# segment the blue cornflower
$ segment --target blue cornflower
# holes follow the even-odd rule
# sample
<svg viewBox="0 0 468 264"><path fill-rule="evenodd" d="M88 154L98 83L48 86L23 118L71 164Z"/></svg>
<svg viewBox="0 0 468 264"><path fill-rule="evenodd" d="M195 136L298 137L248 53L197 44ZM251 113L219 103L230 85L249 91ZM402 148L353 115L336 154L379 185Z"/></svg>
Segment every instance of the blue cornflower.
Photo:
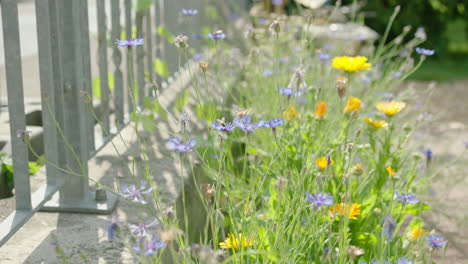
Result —
<svg viewBox="0 0 468 264"><path fill-rule="evenodd" d="M390 240L394 239L393 238L394 232L397 226L396 222L393 220L391 216L388 216L384 218L384 223L382 233L382 235L386 237Z"/></svg>
<svg viewBox="0 0 468 264"><path fill-rule="evenodd" d="M259 18L258 20L258 24L262 26L264 26L268 24L268 20L264 18Z"/></svg>
<svg viewBox="0 0 468 264"><path fill-rule="evenodd" d="M152 187L145 188L147 184L146 181L142 181L139 188L135 185L123 185L120 193L125 199L129 199L133 202L144 204L148 204L147 203L144 199L143 195L149 193L153 190Z"/></svg>
<svg viewBox="0 0 468 264"><path fill-rule="evenodd" d="M188 16L194 16L198 14L198 10L196 9L182 9L182 14Z"/></svg>
<svg viewBox="0 0 468 264"><path fill-rule="evenodd" d="M139 46L144 44L144 40L143 38L139 38L137 39L121 40L117 39L115 40L115 44L120 46L123 47L128 47L130 48L135 46Z"/></svg>
<svg viewBox="0 0 468 264"><path fill-rule="evenodd" d="M282 5L283 4L283 0L271 0L272 5Z"/></svg>
<svg viewBox="0 0 468 264"><path fill-rule="evenodd" d="M399 72L395 72L393 75L393 79L398 79L404 74L402 72L398 71Z"/></svg>
<svg viewBox="0 0 468 264"><path fill-rule="evenodd" d="M153 236L152 240L148 242L145 242L144 245L143 252L145 256L150 256L155 255L158 251L162 249L166 246L166 242L162 241L160 237L158 236ZM133 248L134 252L141 255L142 251L141 240L139 240L135 246Z"/></svg>
<svg viewBox="0 0 468 264"><path fill-rule="evenodd" d="M292 88L286 87L284 88L280 88L278 89L281 94L286 96L291 97L293 94L294 96L294 90Z"/></svg>
<svg viewBox="0 0 468 264"><path fill-rule="evenodd" d="M274 71L270 70L264 70L262 74L264 76L268 77L273 75L274 73Z"/></svg>
<svg viewBox="0 0 468 264"><path fill-rule="evenodd" d="M180 138L175 136L170 139L167 144L168 148L174 150L180 154L183 154L187 152L191 152L193 149L196 143L196 140L192 139L191 139L186 143L182 142Z"/></svg>
<svg viewBox="0 0 468 264"><path fill-rule="evenodd" d="M428 163L432 160L433 154L432 150L429 148L425 151L425 155Z"/></svg>
<svg viewBox="0 0 468 264"><path fill-rule="evenodd" d="M228 132L232 132L236 126L232 123L226 123L221 120L222 121L218 120L212 123L212 128L218 130L218 131L227 133Z"/></svg>
<svg viewBox="0 0 468 264"><path fill-rule="evenodd" d="M262 120L258 123L251 123L251 116L249 115L245 115L245 116L236 118L233 123L240 129L246 133L248 134L255 130L256 129L264 126L266 122L263 120Z"/></svg>
<svg viewBox="0 0 468 264"><path fill-rule="evenodd" d="M402 257L397 260L397 264L412 264L413 262L409 260L405 257Z"/></svg>
<svg viewBox="0 0 468 264"><path fill-rule="evenodd" d="M158 220L155 220L149 224L143 223L137 225L133 224L128 224L129 228L131 232L132 233L138 237L145 237L148 235L147 230L147 228L154 226L159 223Z"/></svg>
<svg viewBox="0 0 468 264"><path fill-rule="evenodd" d="M226 34L221 30L219 30L213 33L209 33L207 36L207 38L212 39L216 41L220 40L224 40L226 38Z"/></svg>
<svg viewBox="0 0 468 264"><path fill-rule="evenodd" d="M331 57L330 54L326 53L320 51L316 53L317 58L323 63L327 63L329 62Z"/></svg>
<svg viewBox="0 0 468 264"><path fill-rule="evenodd" d="M440 234L430 234L423 239L428 242L428 244L431 248L436 249L441 248L445 246L447 242Z"/></svg>
<svg viewBox="0 0 468 264"><path fill-rule="evenodd" d="M106 230L107 236L109 240L113 240L115 238L115 234L117 231L119 227L119 225L118 220L116 216L113 216L111 220L107 226Z"/></svg>
<svg viewBox="0 0 468 264"><path fill-rule="evenodd" d="M310 194L309 192L305 192L306 197L307 201L311 203L315 209L321 206L329 206L333 204L334 200L332 196L328 193L323 193L319 192L315 194Z"/></svg>
<svg viewBox="0 0 468 264"><path fill-rule="evenodd" d="M262 125L267 128L272 128L273 132L277 131L276 130L276 127L283 125L285 121L281 118L273 118L268 121L267 121Z"/></svg>
<svg viewBox="0 0 468 264"><path fill-rule="evenodd" d="M415 204L419 202L419 201L420 200L416 199L416 195L412 193L405 194L401 194L397 191L395 191L395 199L399 200L401 202L406 205L407 204Z"/></svg>
<svg viewBox="0 0 468 264"><path fill-rule="evenodd" d="M431 56L435 54L435 50L425 49L420 47L416 47L415 49L418 54L425 56Z"/></svg>
<svg viewBox="0 0 468 264"><path fill-rule="evenodd" d="M203 58L203 54L199 53L195 53L192 57L193 60L197 62L202 60Z"/></svg>

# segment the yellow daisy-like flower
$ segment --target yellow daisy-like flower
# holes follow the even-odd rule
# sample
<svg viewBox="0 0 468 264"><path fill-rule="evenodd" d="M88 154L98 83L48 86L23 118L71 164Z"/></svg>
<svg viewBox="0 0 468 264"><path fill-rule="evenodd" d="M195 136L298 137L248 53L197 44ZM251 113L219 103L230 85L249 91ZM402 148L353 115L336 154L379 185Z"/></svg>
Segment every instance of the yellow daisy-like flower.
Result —
<svg viewBox="0 0 468 264"><path fill-rule="evenodd" d="M348 218L356 220L357 216L361 215L361 209L362 204L356 203L350 204L352 205L341 203L335 203L335 205L330 207L328 212L331 217L348 215Z"/></svg>
<svg viewBox="0 0 468 264"><path fill-rule="evenodd" d="M283 111L283 118L289 121L290 121L295 118L298 118L299 116L298 112L296 111L295 107L291 106L289 106L287 110Z"/></svg>
<svg viewBox="0 0 468 264"><path fill-rule="evenodd" d="M326 157L324 156L315 160L316 165L318 166L320 170L324 170L325 169L329 166L333 165L334 161L329 157Z"/></svg>
<svg viewBox="0 0 468 264"><path fill-rule="evenodd" d="M413 229L409 231L407 235L408 237L411 241L415 241L422 237L426 236L427 235L427 231L419 227L414 227Z"/></svg>
<svg viewBox="0 0 468 264"><path fill-rule="evenodd" d="M389 165L386 169L389 175L391 176L395 176L396 175L396 171L390 166Z"/></svg>
<svg viewBox="0 0 468 264"><path fill-rule="evenodd" d="M348 100L344 109L344 113L349 114L356 114L360 113L361 109L361 105L362 103L360 99L352 96L350 96Z"/></svg>
<svg viewBox="0 0 468 264"><path fill-rule="evenodd" d="M343 70L350 73L354 73L362 70L366 70L370 69L371 65L371 64L367 62L368 58L363 56L359 56L351 57L347 56L343 56L341 57L335 57L332 62L332 66L337 69Z"/></svg>
<svg viewBox="0 0 468 264"><path fill-rule="evenodd" d="M327 106L326 102L320 101L322 102L318 102L316 106L315 115L316 118L321 120L325 119L326 114L327 110Z"/></svg>
<svg viewBox="0 0 468 264"><path fill-rule="evenodd" d="M398 113L406 107L406 103L398 101L390 101L386 102L381 102L376 104L376 108L381 112L387 115L388 116L392 116Z"/></svg>
<svg viewBox="0 0 468 264"><path fill-rule="evenodd" d="M377 129L381 128L385 128L389 125L388 124L385 120L374 120L371 118L363 118L363 121L368 124L372 126Z"/></svg>
<svg viewBox="0 0 468 264"><path fill-rule="evenodd" d="M225 241L219 243L219 247L226 249L232 249L239 250L240 248L244 248L252 246L256 244L256 241L251 237L245 237L240 233L236 236L235 234L231 233L232 234L228 234L226 239L225 240Z"/></svg>
<svg viewBox="0 0 468 264"><path fill-rule="evenodd" d="M361 175L363 172L362 164L361 163L357 163L353 168L353 174L357 175Z"/></svg>

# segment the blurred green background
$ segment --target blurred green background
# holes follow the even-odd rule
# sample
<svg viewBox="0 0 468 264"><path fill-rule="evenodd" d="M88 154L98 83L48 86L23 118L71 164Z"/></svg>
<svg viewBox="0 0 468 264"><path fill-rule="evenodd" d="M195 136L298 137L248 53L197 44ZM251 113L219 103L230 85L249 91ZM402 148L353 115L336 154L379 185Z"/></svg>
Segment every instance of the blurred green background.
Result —
<svg viewBox="0 0 468 264"><path fill-rule="evenodd" d="M428 40L422 45L423 47L436 50L436 55L428 59L420 70L412 76L413 79L424 80L434 80L443 81L461 79L468 79L468 0L368 0L365 6L364 10L367 15L365 19L366 24L381 34L384 32L390 17L398 4L401 7L400 12L392 27L389 38L390 40L400 34L405 26L410 25L415 29L419 27L424 27L427 33ZM343 0L343 4L352 4L354 0ZM407 38L412 37L410 34Z"/></svg>

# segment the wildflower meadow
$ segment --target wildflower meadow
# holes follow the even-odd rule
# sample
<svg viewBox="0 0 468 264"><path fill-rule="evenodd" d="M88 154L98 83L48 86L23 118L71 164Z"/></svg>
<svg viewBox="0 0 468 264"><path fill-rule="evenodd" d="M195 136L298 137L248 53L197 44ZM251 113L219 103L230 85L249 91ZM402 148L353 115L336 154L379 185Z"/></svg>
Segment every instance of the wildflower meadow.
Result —
<svg viewBox="0 0 468 264"><path fill-rule="evenodd" d="M134 108L131 126L151 132L162 128L154 119L142 118L148 116L175 120L180 130L166 132L172 135L169 141L163 143L172 153L169 157L178 165L185 180L178 201L171 203L164 198L152 172L144 169L143 175L134 175L133 182L120 187L116 193L121 199L149 215L138 223L125 223L113 217L106 228L109 239L122 241L140 263L373 263L433 263L434 254L442 254L448 243L436 230L431 230L419 216L431 207L420 196L430 179L425 168L430 165L432 154L428 153L423 157L413 154L417 150L409 143L414 131L426 121L417 118L419 113L410 91L400 89L402 82L436 52L425 45L420 31L407 28L394 40L388 39L384 31L378 45L365 39L321 39L308 32L312 19L303 12L293 17L282 16L274 13L264 18L244 18L242 29L230 30L209 24L203 26L207 34L195 39L189 32L173 32L169 42L177 48L179 72L186 70L191 88L187 94L179 95L174 109L166 109L158 103L159 86L153 82L155 96L144 98L146 109ZM125 54L146 43L143 39L119 39L114 41ZM184 9L179 11L186 20L195 19L200 13L194 9ZM126 88L133 97L138 93L131 80ZM202 129L190 129L190 121L199 124ZM142 138L139 142L144 157L146 143ZM152 160L144 159L143 167ZM187 112L194 112L195 116L188 117ZM362 43L356 48L351 48L357 42Z"/></svg>

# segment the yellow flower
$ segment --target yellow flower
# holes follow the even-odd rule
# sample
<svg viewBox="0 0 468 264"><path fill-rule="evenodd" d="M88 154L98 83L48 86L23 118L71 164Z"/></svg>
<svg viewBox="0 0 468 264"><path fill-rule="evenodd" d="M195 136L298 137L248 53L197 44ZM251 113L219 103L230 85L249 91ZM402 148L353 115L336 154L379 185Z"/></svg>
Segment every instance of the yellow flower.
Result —
<svg viewBox="0 0 468 264"><path fill-rule="evenodd" d="M335 203L335 205L330 207L328 212L331 217L333 217L337 215L340 216L348 215L348 218L356 220L357 216L361 215L361 209L362 204L356 203L350 204L352 205L341 203Z"/></svg>
<svg viewBox="0 0 468 264"><path fill-rule="evenodd" d="M406 107L406 103L398 101L390 101L386 102L381 102L376 104L376 108L388 116L392 116L398 113Z"/></svg>
<svg viewBox="0 0 468 264"><path fill-rule="evenodd" d="M327 103L322 101L317 103L315 112L315 116L317 119L321 119L321 120L325 119L326 114L327 110Z"/></svg>
<svg viewBox="0 0 468 264"><path fill-rule="evenodd" d="M374 120L371 118L363 118L363 121L368 124L372 126L377 129L381 128L385 128L389 125L388 124L385 120Z"/></svg>
<svg viewBox="0 0 468 264"><path fill-rule="evenodd" d="M391 176L395 176L396 175L396 171L390 166L389 165L386 169L389 175Z"/></svg>
<svg viewBox="0 0 468 264"><path fill-rule="evenodd" d="M227 235L227 237L224 242L220 242L219 245L221 248L228 249L233 249L238 250L241 248L245 248L253 245L257 243L256 242L252 237L245 238L240 232L236 237L236 235L231 233Z"/></svg>
<svg viewBox="0 0 468 264"><path fill-rule="evenodd" d="M363 164L360 163L356 164L353 168L353 173L356 175L361 175L363 171L362 165Z"/></svg>
<svg viewBox="0 0 468 264"><path fill-rule="evenodd" d="M361 109L361 105L362 103L360 99L352 96L350 96L346 104L344 111L344 113L349 114L356 114L360 113Z"/></svg>
<svg viewBox="0 0 468 264"><path fill-rule="evenodd" d="M423 229L419 227L414 227L413 229L409 231L407 235L408 237L411 241L415 241L422 237L426 236L427 233L426 230Z"/></svg>
<svg viewBox="0 0 468 264"><path fill-rule="evenodd" d="M371 65L371 64L366 61L368 60L366 57L362 56L348 57L350 56L343 56L341 57L335 57L332 62L332 66L337 69L343 70L350 73L354 73L362 70L366 70L370 69Z"/></svg>
<svg viewBox="0 0 468 264"><path fill-rule="evenodd" d="M315 160L316 165L318 166L320 170L324 170L325 169L329 166L330 166L335 162L330 158L332 157L326 157L324 156Z"/></svg>
<svg viewBox="0 0 468 264"><path fill-rule="evenodd" d="M289 106L287 110L283 111L283 118L289 121L290 121L294 118L298 118L298 113L294 107L293 106Z"/></svg>

